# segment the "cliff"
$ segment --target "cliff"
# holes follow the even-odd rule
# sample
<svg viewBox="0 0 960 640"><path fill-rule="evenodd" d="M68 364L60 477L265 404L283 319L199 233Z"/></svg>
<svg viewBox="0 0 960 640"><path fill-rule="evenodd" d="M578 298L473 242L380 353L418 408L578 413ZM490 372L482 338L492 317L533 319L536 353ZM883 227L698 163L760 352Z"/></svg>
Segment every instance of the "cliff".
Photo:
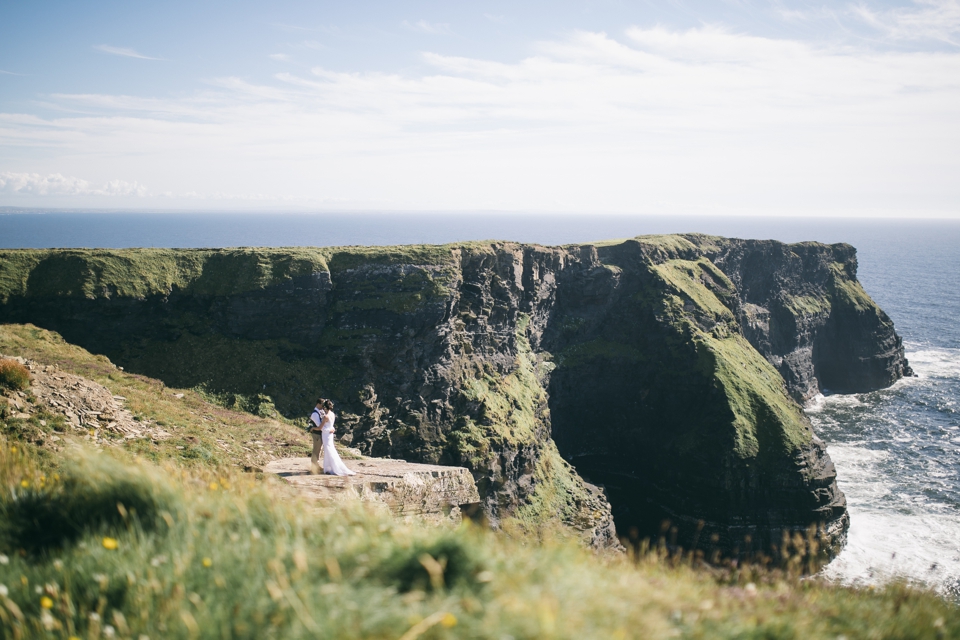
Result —
<svg viewBox="0 0 960 640"><path fill-rule="evenodd" d="M381 248L65 251L0 251L0 322L33 322L133 370L181 387L198 386L255 411L273 407L290 417L306 413L318 393L339 400L345 441L371 455L469 468L477 482L485 515L496 527L506 520L534 529L555 520L582 532L595 546L616 544L608 503L585 479L605 485L621 533L655 537L665 516L672 521L678 542L726 551L771 549L787 533L819 525L829 548L842 544L848 518L832 464L797 403L822 388L853 392L886 385L909 372L894 326L857 283L855 250L847 245L785 244L690 235L640 238L591 246L545 247L499 242Z"/></svg>
<svg viewBox="0 0 960 640"><path fill-rule="evenodd" d="M466 468L419 464L396 460L372 458L350 461L349 466L359 474L352 476L311 475L309 457L279 459L265 465L264 472L277 475L309 498L325 503L333 503L356 500L381 505L395 516L435 524L460 524L465 508L469 512L479 503L479 496L472 476Z"/></svg>

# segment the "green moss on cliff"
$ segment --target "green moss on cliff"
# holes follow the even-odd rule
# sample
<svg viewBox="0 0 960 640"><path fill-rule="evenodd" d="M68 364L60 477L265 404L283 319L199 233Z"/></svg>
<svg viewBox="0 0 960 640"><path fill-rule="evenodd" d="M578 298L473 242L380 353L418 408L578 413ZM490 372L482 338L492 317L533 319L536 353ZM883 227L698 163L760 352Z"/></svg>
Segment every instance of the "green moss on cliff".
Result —
<svg viewBox="0 0 960 640"><path fill-rule="evenodd" d="M371 265L435 265L440 266L455 263L454 249L460 245L403 245L383 247L374 246L338 247L323 250L328 257L330 268L332 272L359 268Z"/></svg>
<svg viewBox="0 0 960 640"><path fill-rule="evenodd" d="M600 339L594 339L584 342L575 344L565 349L556 356L557 366L568 367L576 367L595 359L626 360L637 363L643 362L647 359L643 352L631 345Z"/></svg>
<svg viewBox="0 0 960 640"><path fill-rule="evenodd" d="M518 320L515 338L517 350L513 371L505 375L479 369L476 377L464 380L461 392L468 402L479 406L477 413L480 423L491 435L495 434L514 445L520 445L532 442L546 429L543 413L546 407L547 395L537 375L536 356L532 353L526 333L529 323L529 316L521 314Z"/></svg>
<svg viewBox="0 0 960 640"><path fill-rule="evenodd" d="M851 307L861 313L872 311L877 313L879 310L876 304L864 290L858 280L850 278L844 264L834 263L830 266L833 276L831 284L834 302L842 305Z"/></svg>
<svg viewBox="0 0 960 640"><path fill-rule="evenodd" d="M574 468L562 458L554 442L548 439L541 451L532 475L533 491L525 503L516 510L504 527L509 530L518 529L525 535L538 538L546 532L563 534L572 531L582 535L592 535L594 527L598 525L597 517L606 515L606 507L602 498L592 495Z"/></svg>
<svg viewBox="0 0 960 640"><path fill-rule="evenodd" d="M727 277L704 257L697 261L671 260L651 267L671 289L681 294L684 306L695 308L699 314L707 313L716 322L734 322L734 316L727 304L735 293L735 289Z"/></svg>
<svg viewBox="0 0 960 640"><path fill-rule="evenodd" d="M352 277L339 293L341 298L333 305L333 310L338 313L357 310L387 310L395 313L406 314L416 311L422 304L443 299L449 293L446 284L450 277L444 273L432 273L419 265L415 266L405 265L408 269L397 272L365 269L360 278Z"/></svg>
<svg viewBox="0 0 960 640"><path fill-rule="evenodd" d="M522 448L531 448L537 451L531 478L532 490L520 505L503 505L505 513L511 517L507 527L517 527L525 532L535 533L551 523L573 527L577 532L590 534L591 514L597 502L570 464L562 459L554 443L549 437L549 411L547 407L547 394L541 381L544 365L531 350L527 333L530 317L520 313L515 337L517 348L514 370L505 375L480 370L475 377L464 380L461 393L467 402L478 407L475 413L478 419L463 417L448 439L461 460L476 473L493 469L499 474L500 463L496 457L505 451L515 452Z"/></svg>
<svg viewBox="0 0 960 640"><path fill-rule="evenodd" d="M829 313L831 305L829 300L820 297L807 295L801 296L792 296L785 294L782 297L783 305L796 316L803 316Z"/></svg>
<svg viewBox="0 0 960 640"><path fill-rule="evenodd" d="M736 452L742 459L793 451L810 440L812 431L799 406L790 398L780 375L746 340L732 325L735 321L731 312L718 295L733 290L727 278L720 279L706 264L706 258L695 261L674 260L651 267L668 291L661 299L662 313L685 338L680 343L692 342L696 351L700 372L722 389L733 419ZM700 444L694 439L684 445L695 450ZM716 322L715 326L705 326L704 316ZM709 281L704 278L705 272L711 276Z"/></svg>
<svg viewBox="0 0 960 640"><path fill-rule="evenodd" d="M152 295L167 295L176 290L187 294L225 296L279 284L294 277L328 271L323 253L315 249L287 248L265 249L225 249L219 250L153 249L81 250L0 250L0 300L6 302L13 296L107 298L119 297L142 298Z"/></svg>

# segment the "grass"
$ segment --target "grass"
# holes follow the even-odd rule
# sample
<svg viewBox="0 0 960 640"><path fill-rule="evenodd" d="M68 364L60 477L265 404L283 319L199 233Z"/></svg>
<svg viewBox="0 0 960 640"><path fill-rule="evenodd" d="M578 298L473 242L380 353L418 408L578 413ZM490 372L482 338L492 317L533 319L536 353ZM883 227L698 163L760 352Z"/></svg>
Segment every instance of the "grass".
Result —
<svg viewBox="0 0 960 640"><path fill-rule="evenodd" d="M733 293L733 284L704 258L697 261L671 260L651 267L665 286L668 293L660 298L664 316L672 318L678 329L688 335L696 350L700 369L707 378L716 380L723 392L732 415L736 436L736 453L743 458L755 457L779 459L778 455L796 450L812 438L812 430L799 405L791 399L779 374L765 358L753 348L733 325L736 321L724 300Z"/></svg>
<svg viewBox="0 0 960 640"><path fill-rule="evenodd" d="M266 397L210 394L203 389L180 389L167 387L160 381L120 371L104 356L95 356L80 348L65 342L58 334L30 325L0 325L0 353L14 354L85 377L103 385L114 394L126 398L124 405L139 420L154 423L172 435L164 440L110 438L105 432L103 444L115 446L154 462L173 460L189 466L258 468L271 459L309 455L310 441L295 422L278 419ZM51 416L36 414L29 419L6 419L7 430L35 434L35 439L62 433L66 429ZM249 413L243 409L258 411L262 416Z"/></svg>
<svg viewBox="0 0 960 640"><path fill-rule="evenodd" d="M252 440L300 435L293 425L217 407L195 391L169 389L151 380L119 371L107 361L63 342L56 334L28 326L0 326L0 351L22 355L96 380L127 399L127 404L140 419L160 421L175 435L170 442L154 444L69 441L58 454L32 443L31 429L63 429L51 415L39 414L27 421L3 417L0 428L0 638L371 638L658 638L957 637L960 633L960 610L935 594L899 582L875 589L851 589L801 577L794 564L781 572L746 566L711 569L699 567L693 556L668 555L663 547L628 555L594 556L547 519L534 531L517 525L498 535L469 525L454 529L404 523L354 504L320 508L269 477L241 471L232 449ZM541 486L530 508L560 514L576 491L555 468L534 471ZM284 455L289 448L276 446L261 455ZM558 456L546 456L548 463L563 466Z"/></svg>
<svg viewBox="0 0 960 640"><path fill-rule="evenodd" d="M0 301L6 302L12 296L57 296L95 298L127 297L142 298L152 295L166 295L175 291L198 295L231 295L281 283L295 277L328 271L325 255L320 249L300 248L238 249L112 249L41 250L23 249L0 251Z"/></svg>
<svg viewBox="0 0 960 640"><path fill-rule="evenodd" d="M29 386L31 379L29 371L25 366L14 360L4 358L0 360L0 387L3 387L14 390L24 390Z"/></svg>
<svg viewBox="0 0 960 640"><path fill-rule="evenodd" d="M166 463L158 467L118 450L97 453L82 445L65 459L58 479L30 447L0 436L0 508L15 518L0 518L0 638L342 638L518 638L805 638L838 637L934 638L960 635L960 610L933 594L898 582L879 589L852 589L748 567L719 573L695 569L689 560L655 550L637 555L596 556L569 542L542 536L539 544L466 526L451 530L406 524L350 504L320 510L278 483L249 475ZM51 512L51 505L72 504L72 516L50 527L70 534L39 550L30 549L33 532L17 524Z"/></svg>

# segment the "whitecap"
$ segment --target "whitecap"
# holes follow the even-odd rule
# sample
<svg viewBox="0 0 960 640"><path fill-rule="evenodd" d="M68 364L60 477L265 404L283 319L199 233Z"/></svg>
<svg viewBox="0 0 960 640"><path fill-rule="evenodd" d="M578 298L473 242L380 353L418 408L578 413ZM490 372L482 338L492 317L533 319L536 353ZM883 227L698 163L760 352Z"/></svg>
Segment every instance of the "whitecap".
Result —
<svg viewBox="0 0 960 640"><path fill-rule="evenodd" d="M923 583L944 592L960 574L960 515L932 512L909 514L893 511L850 506L851 525L846 546L842 553L822 571L824 576L846 584L879 584L897 577Z"/></svg>
<svg viewBox="0 0 960 640"><path fill-rule="evenodd" d="M929 348L907 353L907 357L915 373L921 378L955 379L960 378L960 349L938 348Z"/></svg>

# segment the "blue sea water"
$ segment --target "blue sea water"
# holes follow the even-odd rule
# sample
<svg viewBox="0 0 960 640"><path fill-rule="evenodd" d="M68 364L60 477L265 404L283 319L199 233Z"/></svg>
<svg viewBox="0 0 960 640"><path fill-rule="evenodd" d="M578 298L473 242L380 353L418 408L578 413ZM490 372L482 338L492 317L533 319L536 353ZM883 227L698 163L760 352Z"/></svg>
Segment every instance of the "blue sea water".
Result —
<svg viewBox="0 0 960 640"><path fill-rule="evenodd" d="M494 213L421 214L399 213L366 214L86 213L49 212L0 214L0 248L35 247L114 247L337 246L363 244L441 243L466 240L503 239L546 244L562 244L656 233L699 232L728 236L796 241L848 242L858 248L860 279L867 291L893 319L918 377L902 380L889 389L863 394L821 396L806 408L836 464L840 486L847 495L852 521L847 547L824 573L845 582L874 583L896 576L921 581L955 597L960 596L960 221L922 221L867 219L531 215Z"/></svg>

